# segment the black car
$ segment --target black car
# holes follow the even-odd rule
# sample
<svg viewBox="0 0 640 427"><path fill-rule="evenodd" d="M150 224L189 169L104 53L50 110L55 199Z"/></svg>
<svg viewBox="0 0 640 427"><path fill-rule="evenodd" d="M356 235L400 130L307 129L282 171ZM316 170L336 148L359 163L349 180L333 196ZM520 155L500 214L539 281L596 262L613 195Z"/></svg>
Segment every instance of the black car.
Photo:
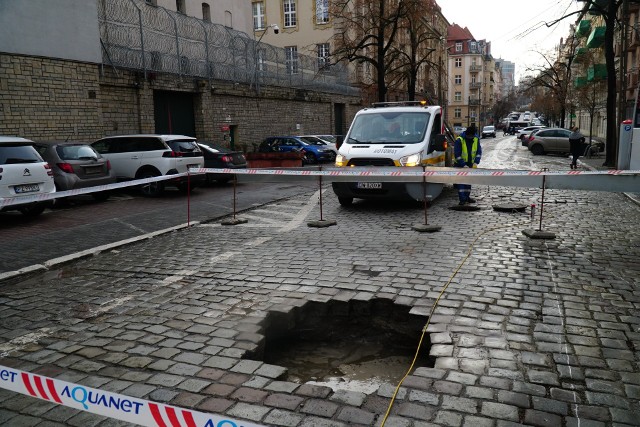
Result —
<svg viewBox="0 0 640 427"><path fill-rule="evenodd" d="M239 151L234 151L212 142L197 142L204 157L204 168L219 168L232 169L247 168L247 161L243 153ZM206 174L206 182L211 183L215 181L222 184L226 183L233 178L233 174Z"/></svg>

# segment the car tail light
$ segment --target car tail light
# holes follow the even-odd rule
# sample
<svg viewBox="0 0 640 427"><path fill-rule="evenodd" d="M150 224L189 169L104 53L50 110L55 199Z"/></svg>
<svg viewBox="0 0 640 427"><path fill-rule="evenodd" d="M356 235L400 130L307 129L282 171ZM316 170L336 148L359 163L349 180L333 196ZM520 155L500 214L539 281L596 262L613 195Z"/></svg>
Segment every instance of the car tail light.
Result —
<svg viewBox="0 0 640 427"><path fill-rule="evenodd" d="M221 160L224 162L232 162L232 157L228 155L225 155L221 157Z"/></svg>
<svg viewBox="0 0 640 427"><path fill-rule="evenodd" d="M106 164L107 170L108 171L112 170L111 169L111 165L110 160L107 160Z"/></svg>
<svg viewBox="0 0 640 427"><path fill-rule="evenodd" d="M48 177L49 176L53 176L53 171L51 169L50 165L47 163L45 163L44 167L47 172Z"/></svg>
<svg viewBox="0 0 640 427"><path fill-rule="evenodd" d="M528 139L528 141L529 143L533 141L534 139L533 135L532 137L531 135Z"/></svg>
<svg viewBox="0 0 640 427"><path fill-rule="evenodd" d="M182 157L182 153L180 152L171 151L168 151L164 152L162 157L166 157L164 158L171 157L173 158L178 157Z"/></svg>
<svg viewBox="0 0 640 427"><path fill-rule="evenodd" d="M74 173L72 165L71 165L68 163L57 163L57 165L63 172L68 173Z"/></svg>

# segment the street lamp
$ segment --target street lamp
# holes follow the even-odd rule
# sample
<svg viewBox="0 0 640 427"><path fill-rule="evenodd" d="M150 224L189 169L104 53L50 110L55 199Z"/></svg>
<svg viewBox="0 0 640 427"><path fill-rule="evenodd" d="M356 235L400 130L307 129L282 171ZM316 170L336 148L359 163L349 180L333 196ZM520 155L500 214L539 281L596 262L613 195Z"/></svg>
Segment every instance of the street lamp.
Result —
<svg viewBox="0 0 640 427"><path fill-rule="evenodd" d="M260 94L259 71L259 64L261 65L264 58L260 59L260 53L261 51L259 47L262 39L267 32L269 28L273 29L274 34L278 35L280 30L278 24L271 24L266 27L256 43L256 49L254 55L255 76L256 86L256 91L258 95Z"/></svg>

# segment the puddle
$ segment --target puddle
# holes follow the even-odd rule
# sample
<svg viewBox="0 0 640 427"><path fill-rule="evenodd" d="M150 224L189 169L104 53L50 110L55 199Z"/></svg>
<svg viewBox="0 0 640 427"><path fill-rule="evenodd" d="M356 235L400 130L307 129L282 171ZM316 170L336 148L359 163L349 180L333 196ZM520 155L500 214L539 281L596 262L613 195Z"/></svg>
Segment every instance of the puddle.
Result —
<svg viewBox="0 0 640 427"><path fill-rule="evenodd" d="M376 300L369 302L351 302L308 303L292 314L270 313L268 317L263 354L254 356L268 363L288 368L286 381L330 386L334 391L338 389L374 393L382 383L397 384L407 371L415 354L422 329L428 318L409 314L410 307L397 305L389 300ZM433 362L429 357L428 335L424 341L414 369L421 366L433 366Z"/></svg>

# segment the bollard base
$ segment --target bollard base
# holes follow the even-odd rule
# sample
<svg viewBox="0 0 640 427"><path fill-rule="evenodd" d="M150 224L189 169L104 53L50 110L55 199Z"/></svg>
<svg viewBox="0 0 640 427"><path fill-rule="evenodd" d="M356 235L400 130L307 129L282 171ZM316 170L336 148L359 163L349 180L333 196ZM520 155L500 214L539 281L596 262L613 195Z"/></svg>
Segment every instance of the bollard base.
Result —
<svg viewBox="0 0 640 427"><path fill-rule="evenodd" d="M325 228L330 226L337 225L337 221L333 220L318 220L314 221L311 221L307 223L308 227L321 228Z"/></svg>
<svg viewBox="0 0 640 427"><path fill-rule="evenodd" d="M521 232L526 236L532 239L555 239L556 236L555 233L538 230L526 229Z"/></svg>
<svg viewBox="0 0 640 427"><path fill-rule="evenodd" d="M467 204L463 205L456 205L449 207L450 210L461 211L478 211L482 209L478 206L474 206L472 205Z"/></svg>
<svg viewBox="0 0 640 427"><path fill-rule="evenodd" d="M243 218L230 218L232 219L228 219L221 221L221 225L234 225L243 224L248 222L248 220Z"/></svg>
<svg viewBox="0 0 640 427"><path fill-rule="evenodd" d="M522 205L510 203L505 204L493 205L493 209L496 211L501 212L507 212L511 213L518 212L523 212L530 206L526 205Z"/></svg>
<svg viewBox="0 0 640 427"><path fill-rule="evenodd" d="M411 227L413 231L421 232L425 232L430 233L440 231L442 227L440 226L435 225L419 224L415 224Z"/></svg>

